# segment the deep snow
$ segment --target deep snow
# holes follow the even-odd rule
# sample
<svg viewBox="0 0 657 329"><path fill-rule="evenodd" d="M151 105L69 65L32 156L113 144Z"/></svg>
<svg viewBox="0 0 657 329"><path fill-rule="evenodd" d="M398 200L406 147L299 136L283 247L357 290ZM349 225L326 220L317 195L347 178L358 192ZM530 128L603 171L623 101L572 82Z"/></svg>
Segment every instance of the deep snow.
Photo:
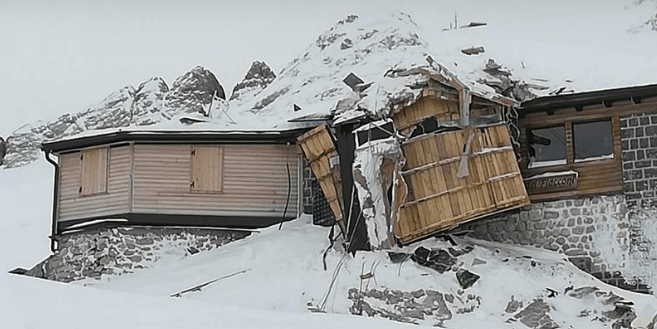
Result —
<svg viewBox="0 0 657 329"><path fill-rule="evenodd" d="M150 268L130 275L104 276L99 280L88 279L67 285L8 274L6 270L20 266L29 267L48 255L48 232L50 221L50 177L53 171L43 160L23 168L0 171L0 197L6 210L0 235L2 255L0 265L4 270L0 277L0 323L3 328L28 328L32 327L73 328L93 324L101 329L119 326L173 328L220 323L222 327L287 327L398 327L404 325L380 319L365 319L346 315L351 302L347 297L349 288L358 288L363 267L367 271L374 265L375 280L369 282L369 288L403 290L430 289L457 296L473 295L481 298L481 305L472 313L456 315L444 324L449 328L485 327L490 328L515 328L520 324L504 322L513 315L504 311L512 296L526 305L536 298L544 298L553 309L549 314L555 322L580 328L603 327L610 324L591 321L594 316L580 317L582 310L610 310L598 300L576 300L563 293L567 287L594 286L605 292L609 291L634 302L639 319L635 320L635 328L645 325L657 311L657 301L654 297L626 292L604 284L577 269L560 255L543 250L457 238L459 249L471 244L476 249L459 258L460 266L482 276L471 288L461 292L453 271L441 274L407 260L401 265L392 264L385 252L358 253L353 257L336 250L329 251L327 259L328 270L323 269L322 254L327 246L328 229L311 225L308 216L284 224L280 232L276 226L264 229L247 238L217 249L187 257L169 257ZM198 292L191 292L175 299L168 296L198 284L243 270L247 272L215 282ZM419 245L434 248L447 248L450 244L441 240L431 239L397 251L410 252ZM343 262L333 290L325 297L335 268L339 262ZM328 315L309 314L308 308L323 304ZM546 298L547 288L560 292L556 298ZM434 324L430 319L423 324Z"/></svg>

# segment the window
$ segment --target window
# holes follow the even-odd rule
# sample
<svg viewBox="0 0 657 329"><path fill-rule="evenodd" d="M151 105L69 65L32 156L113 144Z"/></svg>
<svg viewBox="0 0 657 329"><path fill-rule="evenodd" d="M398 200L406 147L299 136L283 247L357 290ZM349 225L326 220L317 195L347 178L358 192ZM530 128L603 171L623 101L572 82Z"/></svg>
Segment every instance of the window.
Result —
<svg viewBox="0 0 657 329"><path fill-rule="evenodd" d="M108 147L101 147L103 148L98 148L82 150L80 155L81 165L81 180L79 193L83 195L90 195L107 192L108 152Z"/></svg>
<svg viewBox="0 0 657 329"><path fill-rule="evenodd" d="M567 164L567 149L564 126L556 126L556 127L528 130L528 149L530 162L529 164L529 168L563 164Z"/></svg>
<svg viewBox="0 0 657 329"><path fill-rule="evenodd" d="M223 165L222 148L211 146L198 146L196 147L192 147L191 155L192 159L192 181L190 185L192 191L211 192L222 192L222 169Z"/></svg>
<svg viewBox="0 0 657 329"><path fill-rule="evenodd" d="M581 123L573 123L573 141L575 162L603 159L604 158L613 158L614 149L613 146L612 123L610 120L604 121Z"/></svg>

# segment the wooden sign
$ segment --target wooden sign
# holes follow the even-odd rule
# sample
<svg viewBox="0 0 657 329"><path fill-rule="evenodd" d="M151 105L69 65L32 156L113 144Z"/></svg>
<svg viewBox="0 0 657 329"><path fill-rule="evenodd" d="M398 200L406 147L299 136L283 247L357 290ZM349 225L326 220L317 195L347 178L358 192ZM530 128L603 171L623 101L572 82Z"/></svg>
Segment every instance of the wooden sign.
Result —
<svg viewBox="0 0 657 329"><path fill-rule="evenodd" d="M573 171L567 171L569 172L557 173L548 173L524 179L524 183L527 191L530 194L536 194L554 192L572 190L577 188L578 173Z"/></svg>

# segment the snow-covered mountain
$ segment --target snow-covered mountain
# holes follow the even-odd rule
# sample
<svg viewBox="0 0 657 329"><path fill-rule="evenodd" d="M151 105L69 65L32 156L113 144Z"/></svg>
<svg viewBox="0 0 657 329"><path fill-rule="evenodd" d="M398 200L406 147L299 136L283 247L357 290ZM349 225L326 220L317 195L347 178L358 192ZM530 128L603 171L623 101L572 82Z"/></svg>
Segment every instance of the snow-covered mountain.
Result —
<svg viewBox="0 0 657 329"><path fill-rule="evenodd" d="M178 114L203 113L211 102L213 96L223 99L225 95L222 87L213 73L201 66L197 66L177 79L170 89L165 81L159 77L154 77L142 82L136 89L132 86L125 86L109 94L106 98L82 111L63 115L51 121L41 121L31 124L27 124L17 130L1 144L7 149L3 160L5 168L19 167L30 163L41 156L39 150L41 141L59 139L75 135L88 130L98 130L134 126L149 126L170 120Z"/></svg>
<svg viewBox="0 0 657 329"><path fill-rule="evenodd" d="M242 81L236 85L233 89L230 97L230 101L237 101L248 100L254 97L269 85L276 77L275 73L271 69L264 61L255 61L253 63Z"/></svg>
<svg viewBox="0 0 657 329"><path fill-rule="evenodd" d="M435 72L453 74L481 97L505 96L519 101L576 91L583 91L650 83L656 81L649 73L656 62L646 60L657 48L646 42L644 52L631 52L633 61L619 65L609 65L608 56L620 58L636 43L654 39L653 34L657 1L645 0L628 4L620 22L608 21L609 29L602 32L614 41L614 48L604 42L604 52L597 51L595 57L585 56L600 38L574 43L558 29L545 30L547 41L535 38L515 23L504 20L493 13L487 16L488 23L475 21L441 28L418 26L410 16L402 13L386 14L350 15L319 35L311 44L276 75L264 62L254 62L243 80L234 87L229 100L214 74L202 67L196 67L175 80L170 87L160 78L149 79L137 87L127 86L118 90L99 103L80 112L63 115L53 121L30 124L5 137L6 151L4 162L6 168L22 166L39 157L38 146L43 140L70 137L83 131L125 127L132 130L142 127L205 129L282 129L303 124L289 123L289 119L307 116L341 115L345 112L354 111L374 116L385 114L394 103L403 103L415 99L426 80L417 72L420 68ZM351 74L363 83L356 92L343 80ZM193 127L181 124L179 116L195 117ZM463 3L463 12L470 12L474 5ZM568 17L574 17L578 6Z"/></svg>

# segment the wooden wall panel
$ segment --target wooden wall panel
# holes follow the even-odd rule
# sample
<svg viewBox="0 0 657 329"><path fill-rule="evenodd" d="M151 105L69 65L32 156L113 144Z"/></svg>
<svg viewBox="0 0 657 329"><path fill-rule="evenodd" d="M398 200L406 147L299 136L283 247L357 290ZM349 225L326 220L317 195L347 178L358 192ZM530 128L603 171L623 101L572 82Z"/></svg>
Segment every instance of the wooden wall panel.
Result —
<svg viewBox="0 0 657 329"><path fill-rule="evenodd" d="M192 163L192 190L197 191L221 192L222 188L222 180L223 174L222 169L223 163L222 148L217 146L193 146L191 151Z"/></svg>
<svg viewBox="0 0 657 329"><path fill-rule="evenodd" d="M655 104L643 104L633 105L617 105L607 108L601 105L580 111L571 108L555 109L551 115L546 112L531 113L520 119L521 135L520 139L521 147L521 157L520 166L523 177L526 178L550 172L563 172L572 170L578 172L578 181L577 188L570 191L543 193L534 192L530 196L531 201L544 201L567 197L573 197L609 193L623 192L621 136L620 135L620 118L634 114L646 112L654 112ZM604 159L582 162L574 162L572 123L594 121L598 120L611 120L614 148L614 157L610 159ZM527 130L556 125L564 125L567 144L567 164L535 168L528 168L529 161L528 156L528 145L526 140Z"/></svg>
<svg viewBox="0 0 657 329"><path fill-rule="evenodd" d="M402 109L393 115L393 120L397 130L403 130L419 123L425 119L433 116L437 118L438 122L451 121L460 119L460 114L457 101L444 100L438 97L422 97L415 103L407 107Z"/></svg>
<svg viewBox="0 0 657 329"><path fill-rule="evenodd" d="M343 203L342 196L342 185L339 166L331 166L331 159L338 156L335 146L326 126L322 125L315 128L302 135L298 139L301 148L314 174L317 179L329 205L336 219L344 230L344 227L342 207Z"/></svg>
<svg viewBox="0 0 657 329"><path fill-rule="evenodd" d="M126 213L129 209L130 171L130 146L125 146L109 148L109 168L107 172L107 189L105 193L97 193L83 196L81 183L82 177L82 162L80 158L81 152L77 152L61 155L59 160L60 170L59 203L58 221L63 221L102 216L108 216Z"/></svg>
<svg viewBox="0 0 657 329"><path fill-rule="evenodd" d="M523 206L529 204L529 199L525 190L506 126L502 124L483 128L474 128L416 137L404 143L402 149L407 160L407 165L402 173L408 189L406 202L402 205L399 218L396 222L395 233L404 244L428 235L451 228L468 221L497 212ZM471 140L467 159L469 175L462 178L457 177L463 149L467 149L467 140Z"/></svg>
<svg viewBox="0 0 657 329"><path fill-rule="evenodd" d="M282 145L220 145L223 155L223 175L221 192L201 191L194 191L191 186L191 179L192 162L190 145L170 145L136 144L134 156L134 178L133 213L185 214L226 216L253 216L272 217L283 216L288 195L288 165L291 179L290 196L286 214L288 218L296 216L299 194L299 163L300 153L298 147Z"/></svg>
<svg viewBox="0 0 657 329"><path fill-rule="evenodd" d="M109 147L100 147L98 148L86 149L81 151L81 193L83 195L88 195L92 194L103 193L107 191L107 177Z"/></svg>

